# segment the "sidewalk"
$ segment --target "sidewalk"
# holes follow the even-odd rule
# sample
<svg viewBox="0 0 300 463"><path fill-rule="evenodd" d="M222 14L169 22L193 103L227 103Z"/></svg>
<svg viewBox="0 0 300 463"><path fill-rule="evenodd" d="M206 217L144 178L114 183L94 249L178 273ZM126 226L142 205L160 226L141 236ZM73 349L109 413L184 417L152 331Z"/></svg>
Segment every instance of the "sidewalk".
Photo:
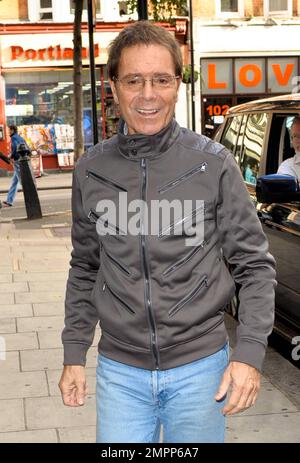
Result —
<svg viewBox="0 0 300 463"><path fill-rule="evenodd" d="M17 229L13 223L0 224L0 340L6 344L6 360L1 360L1 342L0 350L0 442L95 442L95 372L97 351L96 346L100 333L96 335L94 345L89 351L87 365L88 380L90 393L85 406L78 408L68 408L63 406L57 384L62 370L62 351L60 338L63 321L65 288L71 248L69 228ZM256 406L238 416L227 419L227 442L300 442L300 408L268 380L264 376L260 396ZM270 355L275 357L280 355L271 351Z"/></svg>
<svg viewBox="0 0 300 463"><path fill-rule="evenodd" d="M40 177L36 179L37 185L37 190L59 189L64 188L71 188L72 184L72 172L63 172L59 173L50 173L49 175ZM11 176L7 177L0 177L0 193L7 193L11 182ZM22 191L22 188L19 190Z"/></svg>

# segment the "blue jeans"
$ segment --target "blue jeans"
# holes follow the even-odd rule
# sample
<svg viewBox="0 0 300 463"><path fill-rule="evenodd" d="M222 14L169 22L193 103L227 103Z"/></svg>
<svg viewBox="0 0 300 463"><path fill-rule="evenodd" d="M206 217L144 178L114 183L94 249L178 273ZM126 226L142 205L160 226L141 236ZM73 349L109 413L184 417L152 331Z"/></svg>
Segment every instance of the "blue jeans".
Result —
<svg viewBox="0 0 300 463"><path fill-rule="evenodd" d="M224 443L225 425L225 418L221 412L226 398L217 403L214 398L228 362L228 344L216 353L196 361L174 368L166 370L148 370L134 367L111 360L101 355L98 356L97 377L97 443L158 443L161 423L163 427L163 443Z"/></svg>
<svg viewBox="0 0 300 463"><path fill-rule="evenodd" d="M12 204L13 204L17 191L18 191L19 183L21 183L20 170L20 165L18 161L14 161L14 172L9 190L7 196L7 203Z"/></svg>

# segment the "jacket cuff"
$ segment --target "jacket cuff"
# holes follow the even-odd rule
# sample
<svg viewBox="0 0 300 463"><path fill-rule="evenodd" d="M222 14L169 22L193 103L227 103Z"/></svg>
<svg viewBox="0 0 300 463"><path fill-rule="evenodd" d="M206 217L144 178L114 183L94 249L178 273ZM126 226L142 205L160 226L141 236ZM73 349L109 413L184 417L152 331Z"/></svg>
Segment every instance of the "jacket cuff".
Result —
<svg viewBox="0 0 300 463"><path fill-rule="evenodd" d="M80 365L85 366L86 364L86 356L89 346L85 344L79 343L78 344L74 343L65 343L64 346L64 358L63 365Z"/></svg>
<svg viewBox="0 0 300 463"><path fill-rule="evenodd" d="M266 351L266 347L262 344L258 342L253 342L245 340L240 340L236 345L230 358L230 361L234 361L248 364L254 367L259 371L262 372L263 363L265 356Z"/></svg>

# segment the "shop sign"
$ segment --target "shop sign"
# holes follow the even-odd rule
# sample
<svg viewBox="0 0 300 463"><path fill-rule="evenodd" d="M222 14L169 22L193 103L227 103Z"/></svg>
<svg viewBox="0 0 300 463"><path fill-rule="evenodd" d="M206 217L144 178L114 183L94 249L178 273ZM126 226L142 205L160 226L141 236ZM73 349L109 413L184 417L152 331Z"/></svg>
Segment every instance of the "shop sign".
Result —
<svg viewBox="0 0 300 463"><path fill-rule="evenodd" d="M65 48L60 45L52 46L45 48L36 49L32 48L25 49L21 46L17 45L12 45L10 48L12 61L26 61L30 60L35 61L35 60L42 61L52 61L69 60L73 60L74 54L74 48L65 47ZM88 47L82 47L82 58L87 60L88 56ZM95 50L95 58L99 57L99 44L95 44L94 48Z"/></svg>
<svg viewBox="0 0 300 463"><path fill-rule="evenodd" d="M297 58L280 58L272 57L268 58L259 58L251 59L247 58L229 59L201 59L202 85L202 94L229 94L236 93L240 94L263 93L281 93L291 92L293 87L293 77L298 76L298 62Z"/></svg>

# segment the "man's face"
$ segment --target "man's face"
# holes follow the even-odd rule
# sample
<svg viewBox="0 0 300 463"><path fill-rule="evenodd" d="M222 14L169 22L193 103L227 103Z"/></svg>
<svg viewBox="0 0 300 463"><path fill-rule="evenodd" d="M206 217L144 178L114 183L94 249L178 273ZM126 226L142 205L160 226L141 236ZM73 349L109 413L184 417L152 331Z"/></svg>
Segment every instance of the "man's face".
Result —
<svg viewBox="0 0 300 463"><path fill-rule="evenodd" d="M151 81L146 81L144 87L138 91L126 88L123 83L118 81L114 82L110 81L115 101L119 106L121 114L127 124L129 134L140 134L151 135L157 133L169 124L174 114L176 101L177 101L180 79L174 79L169 88L157 88L153 86ZM150 79L155 76L175 76L175 66L171 55L166 47L158 45L139 45L123 49L121 55L119 64L118 75L119 80L129 76L140 76L146 79Z"/></svg>
<svg viewBox="0 0 300 463"><path fill-rule="evenodd" d="M291 129L291 134L290 132L292 143L294 148L297 153L300 153L300 122L296 122L293 125Z"/></svg>

